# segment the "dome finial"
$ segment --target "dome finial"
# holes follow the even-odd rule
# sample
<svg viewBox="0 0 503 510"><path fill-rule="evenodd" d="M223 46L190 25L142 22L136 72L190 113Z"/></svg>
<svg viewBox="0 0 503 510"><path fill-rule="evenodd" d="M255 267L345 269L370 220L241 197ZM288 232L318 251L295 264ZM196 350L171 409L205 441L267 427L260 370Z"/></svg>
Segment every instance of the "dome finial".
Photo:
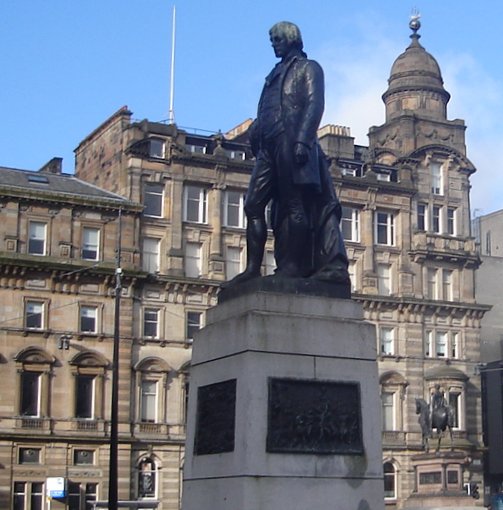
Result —
<svg viewBox="0 0 503 510"><path fill-rule="evenodd" d="M420 36L417 32L420 28L421 27L420 18L421 17L419 12L415 7L412 11L410 18L409 26L410 28L413 32L410 37L417 42L417 41L420 37Z"/></svg>

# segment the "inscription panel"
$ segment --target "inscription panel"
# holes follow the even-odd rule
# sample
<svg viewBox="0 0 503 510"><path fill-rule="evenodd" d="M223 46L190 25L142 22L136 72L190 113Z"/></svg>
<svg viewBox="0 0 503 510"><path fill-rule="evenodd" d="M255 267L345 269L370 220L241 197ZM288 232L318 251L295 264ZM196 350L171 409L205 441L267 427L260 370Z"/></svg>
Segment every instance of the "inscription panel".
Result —
<svg viewBox="0 0 503 510"><path fill-rule="evenodd" d="M360 388L358 383L269 378L269 394L267 451L273 453L350 454L363 454Z"/></svg>
<svg viewBox="0 0 503 510"><path fill-rule="evenodd" d="M199 387L197 393L197 407L194 452L195 455L203 455L230 452L234 451L235 431L236 382L236 379L230 380Z"/></svg>

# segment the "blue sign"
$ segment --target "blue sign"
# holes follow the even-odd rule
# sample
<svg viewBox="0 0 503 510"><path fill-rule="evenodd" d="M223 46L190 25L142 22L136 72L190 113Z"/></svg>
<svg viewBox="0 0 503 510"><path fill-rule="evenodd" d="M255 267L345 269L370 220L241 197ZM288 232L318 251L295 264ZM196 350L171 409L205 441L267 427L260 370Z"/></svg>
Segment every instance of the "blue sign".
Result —
<svg viewBox="0 0 503 510"><path fill-rule="evenodd" d="M64 477L49 477L46 484L47 488L47 495L51 498L66 498L66 486Z"/></svg>

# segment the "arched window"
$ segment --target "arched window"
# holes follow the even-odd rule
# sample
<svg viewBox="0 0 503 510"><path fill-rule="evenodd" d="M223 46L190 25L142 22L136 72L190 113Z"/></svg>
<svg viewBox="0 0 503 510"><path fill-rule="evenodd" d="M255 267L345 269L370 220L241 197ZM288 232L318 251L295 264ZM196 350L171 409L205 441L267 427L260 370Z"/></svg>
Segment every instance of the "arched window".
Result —
<svg viewBox="0 0 503 510"><path fill-rule="evenodd" d="M103 408L104 378L106 370L109 365L108 361L101 353L90 351L84 351L76 355L69 363L73 368L72 373L74 376L74 397L73 414L81 423L76 428L90 428L81 421L85 420L92 421L98 420L103 418Z"/></svg>
<svg viewBox="0 0 503 510"><path fill-rule="evenodd" d="M397 475L395 467L392 462L386 462L383 464L384 482L384 495L385 499L396 499L397 495L397 481L396 479Z"/></svg>
<svg viewBox="0 0 503 510"><path fill-rule="evenodd" d="M138 465L138 498L156 498L157 481L157 469L156 464L151 457L142 457Z"/></svg>
<svg viewBox="0 0 503 510"><path fill-rule="evenodd" d="M382 419L382 429L384 433L392 431L403 431L403 410L402 405L405 395L405 390L408 384L402 375L395 371L391 371L383 374L380 379L381 391Z"/></svg>
<svg viewBox="0 0 503 510"><path fill-rule="evenodd" d="M55 358L44 350L35 346L31 346L24 349L17 354L14 359L17 365L17 370L19 375L18 394L18 414L26 419L22 422L22 427L35 427L40 428L42 424L39 419L49 416L49 394L50 374Z"/></svg>
<svg viewBox="0 0 503 510"><path fill-rule="evenodd" d="M156 357L148 357L139 361L134 367L136 374L137 399L136 412L136 416L137 428L139 432L152 433L163 433L161 424L166 424L167 420L167 389L170 382L170 373L172 373L172 368L163 359Z"/></svg>

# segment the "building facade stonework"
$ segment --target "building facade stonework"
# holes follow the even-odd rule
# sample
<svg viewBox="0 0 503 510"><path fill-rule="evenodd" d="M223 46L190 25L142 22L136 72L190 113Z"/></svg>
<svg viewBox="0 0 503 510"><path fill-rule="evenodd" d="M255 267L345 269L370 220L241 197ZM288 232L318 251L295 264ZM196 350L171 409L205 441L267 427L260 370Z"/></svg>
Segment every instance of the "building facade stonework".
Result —
<svg viewBox="0 0 503 510"><path fill-rule="evenodd" d="M0 230L2 321L0 325L0 373L10 382L1 393L0 506L27 510L49 476L66 476L73 491L72 508L83 510L86 499L106 499L113 321L113 289L118 230L118 210L122 209L122 264L125 274L120 322L119 499L157 499L161 510L176 510L180 505L184 457L185 413L192 338L204 324L205 310L215 305L219 285L245 269L245 221L243 202L254 161L245 135L249 120L228 134L202 135L161 123L135 120L124 106L77 146L75 180L98 194L91 197L82 189L55 196L38 182L21 190L6 182L3 189ZM353 299L363 303L365 318L376 325L382 408L384 482L387 509L405 508L421 498L448 496L455 507L464 498L463 484L477 484L483 490L480 378L475 369L480 360L480 322L488 307L475 302L474 278L480 261L470 229L469 192L474 165L466 158L463 121L446 119L449 94L445 91L437 61L424 50L415 31L410 46L394 62L385 94L386 118L383 125L370 128L368 146L356 146L348 128L328 124L319 131L320 142L329 159L335 187L343 207L342 228L350 261ZM449 440L445 437L438 461L425 458L414 399L429 400L437 384L454 410L453 456L448 457ZM274 272L272 234L267 242L262 274ZM72 181L73 177L50 174L52 180ZM66 507L55 502L51 509Z"/></svg>

